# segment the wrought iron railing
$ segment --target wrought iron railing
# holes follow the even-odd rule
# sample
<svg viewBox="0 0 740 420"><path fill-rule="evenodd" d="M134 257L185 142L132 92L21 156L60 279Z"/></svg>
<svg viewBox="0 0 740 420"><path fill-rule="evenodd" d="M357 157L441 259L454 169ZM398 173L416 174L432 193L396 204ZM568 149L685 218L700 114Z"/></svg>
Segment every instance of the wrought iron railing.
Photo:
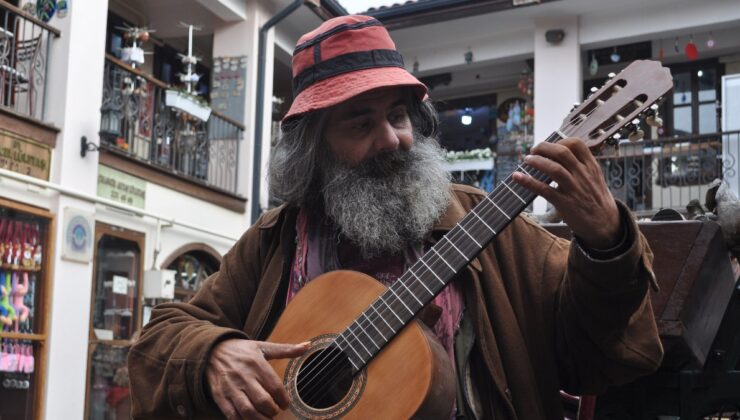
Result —
<svg viewBox="0 0 740 420"><path fill-rule="evenodd" d="M6 2L0 0L0 107L11 110L19 114L44 121L45 111L46 81L51 40L60 36L60 32L56 29Z"/></svg>
<svg viewBox="0 0 740 420"><path fill-rule="evenodd" d="M630 208L639 213L651 214L662 208L672 208L685 211L690 200L697 199L703 204L710 183L716 178L736 177L738 168L738 157L740 137L740 131L671 138L663 138L632 143L622 143L617 152L606 153L598 158L602 166L607 183L614 196L626 203Z"/></svg>
<svg viewBox="0 0 740 420"><path fill-rule="evenodd" d="M105 63L103 101L101 108L101 147L111 149L173 173L184 178L235 194L237 189L239 143L243 135L244 125L214 111L206 122L168 105L166 100L168 85L127 65L108 55Z"/></svg>

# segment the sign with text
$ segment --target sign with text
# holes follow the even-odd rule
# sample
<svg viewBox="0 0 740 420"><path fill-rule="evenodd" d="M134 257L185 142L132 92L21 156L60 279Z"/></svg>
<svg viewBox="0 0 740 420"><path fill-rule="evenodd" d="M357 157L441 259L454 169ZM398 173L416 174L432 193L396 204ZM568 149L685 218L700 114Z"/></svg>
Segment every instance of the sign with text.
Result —
<svg viewBox="0 0 740 420"><path fill-rule="evenodd" d="M141 208L145 208L146 189L146 181L101 164L98 171L97 196L108 199L135 207Z"/></svg>
<svg viewBox="0 0 740 420"><path fill-rule="evenodd" d="M245 116L247 61L247 56L238 56L234 57L214 57L213 62L211 100L211 105L214 110L243 123Z"/></svg>
<svg viewBox="0 0 740 420"><path fill-rule="evenodd" d="M49 176L51 159L51 149L48 147L32 140L4 130L0 129L0 168L5 169L44 180L49 180Z"/></svg>

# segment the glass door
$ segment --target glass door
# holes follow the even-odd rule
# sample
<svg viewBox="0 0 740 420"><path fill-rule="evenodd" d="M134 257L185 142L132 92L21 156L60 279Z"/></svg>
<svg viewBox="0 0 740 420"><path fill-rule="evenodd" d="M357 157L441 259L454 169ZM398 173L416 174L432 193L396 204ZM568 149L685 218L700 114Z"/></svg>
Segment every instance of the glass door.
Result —
<svg viewBox="0 0 740 420"><path fill-rule="evenodd" d="M96 242L94 280L91 309L91 321L88 368L89 376L87 391L87 419L112 420L130 418L130 404L128 371L126 361L129 348L138 334L141 312L141 285L143 273L142 251L144 247L144 234L133 232L101 224L96 224Z"/></svg>

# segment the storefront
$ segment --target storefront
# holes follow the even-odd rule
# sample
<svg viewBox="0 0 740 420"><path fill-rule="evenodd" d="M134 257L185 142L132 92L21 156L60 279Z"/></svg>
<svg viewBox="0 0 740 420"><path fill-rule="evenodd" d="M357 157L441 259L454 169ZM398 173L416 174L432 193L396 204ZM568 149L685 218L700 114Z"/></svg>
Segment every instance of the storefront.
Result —
<svg viewBox="0 0 740 420"><path fill-rule="evenodd" d="M146 233L98 222L95 228L95 239L94 274L91 304L86 406L86 418L103 420L130 418L130 401L127 356L131 345L139 336L142 326L148 322L153 306L159 303L190 300L208 276L216 271L220 263L220 256L216 250L204 243L191 243L180 246L161 264L162 270L152 270L160 273L170 271L174 279L174 294L170 297L153 297L145 292L147 288L144 263L146 259L147 240L154 240L153 236L147 236ZM161 280L161 275L152 277Z"/></svg>

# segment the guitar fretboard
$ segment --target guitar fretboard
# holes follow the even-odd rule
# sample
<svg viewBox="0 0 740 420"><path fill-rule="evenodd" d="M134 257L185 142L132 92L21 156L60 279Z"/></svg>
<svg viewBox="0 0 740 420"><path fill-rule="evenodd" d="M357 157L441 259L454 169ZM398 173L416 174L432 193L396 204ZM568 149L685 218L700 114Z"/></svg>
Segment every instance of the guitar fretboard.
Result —
<svg viewBox="0 0 740 420"><path fill-rule="evenodd" d="M336 338L335 343L346 354L356 373L364 366L429 302L487 245L521 212L533 201L536 195L518 184L509 175L453 228L435 244ZM550 180L545 174L526 165L518 165L516 171L525 173L548 184ZM555 143L563 138L554 132L545 141Z"/></svg>

